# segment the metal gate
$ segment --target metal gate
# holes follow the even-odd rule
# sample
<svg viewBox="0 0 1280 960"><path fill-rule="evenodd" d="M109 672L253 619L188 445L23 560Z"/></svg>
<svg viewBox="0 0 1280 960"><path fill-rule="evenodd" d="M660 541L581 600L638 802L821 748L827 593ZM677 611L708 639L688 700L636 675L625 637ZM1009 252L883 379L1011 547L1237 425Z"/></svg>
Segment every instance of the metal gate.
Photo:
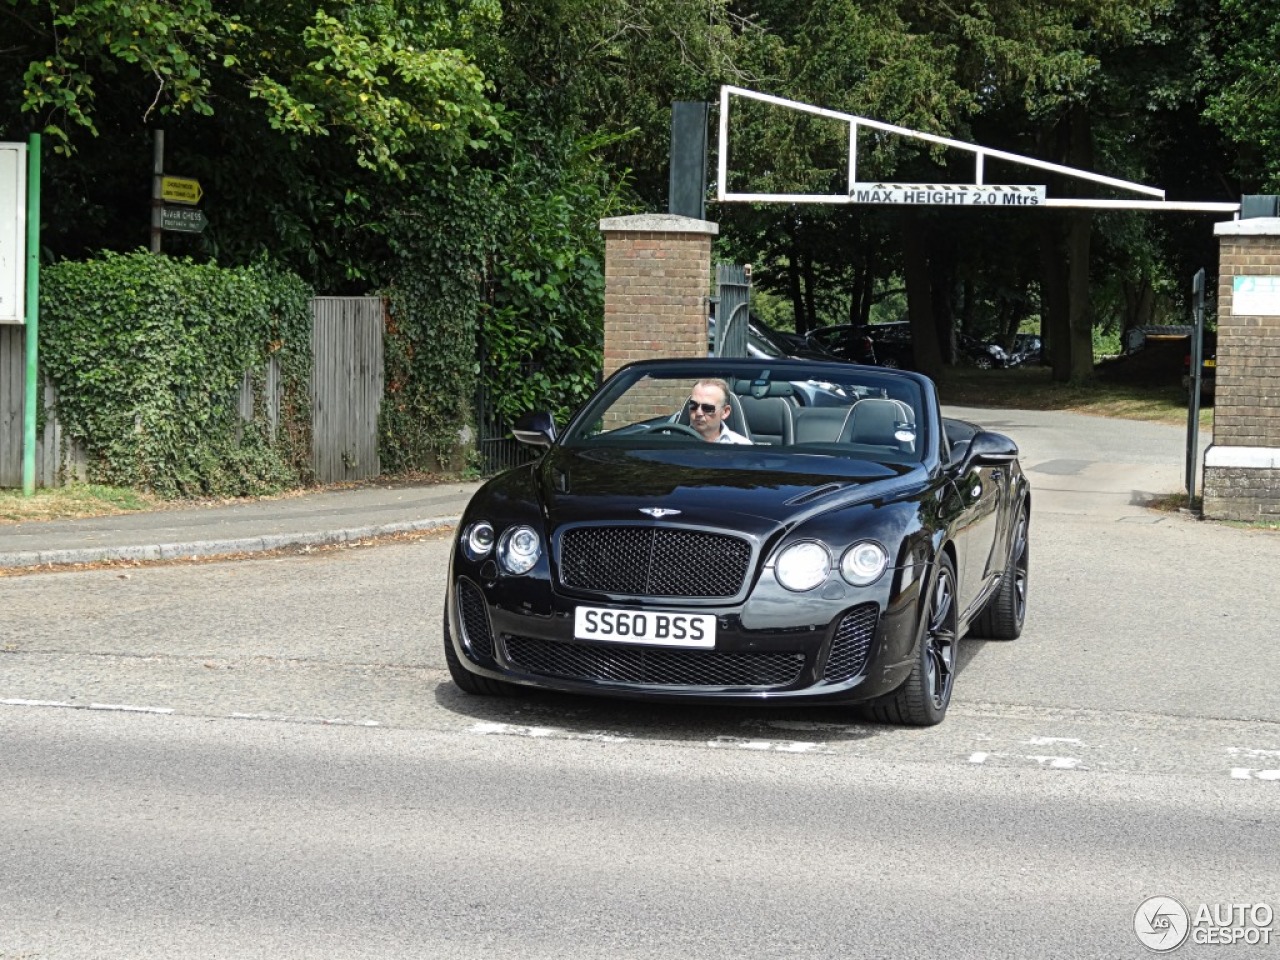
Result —
<svg viewBox="0 0 1280 960"><path fill-rule="evenodd" d="M749 265L718 264L716 268L717 295L713 298L714 316L712 354L718 357L748 357L748 337L751 269Z"/></svg>

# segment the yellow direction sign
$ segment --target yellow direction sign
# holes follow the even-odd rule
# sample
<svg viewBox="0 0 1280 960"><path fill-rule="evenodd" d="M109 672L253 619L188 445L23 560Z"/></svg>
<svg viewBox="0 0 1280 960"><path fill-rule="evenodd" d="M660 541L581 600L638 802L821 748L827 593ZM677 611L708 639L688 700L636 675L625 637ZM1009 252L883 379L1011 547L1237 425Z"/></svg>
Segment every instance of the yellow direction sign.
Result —
<svg viewBox="0 0 1280 960"><path fill-rule="evenodd" d="M197 204L203 195L200 183L194 179L171 177L162 177L161 190L161 198L165 201L186 204Z"/></svg>

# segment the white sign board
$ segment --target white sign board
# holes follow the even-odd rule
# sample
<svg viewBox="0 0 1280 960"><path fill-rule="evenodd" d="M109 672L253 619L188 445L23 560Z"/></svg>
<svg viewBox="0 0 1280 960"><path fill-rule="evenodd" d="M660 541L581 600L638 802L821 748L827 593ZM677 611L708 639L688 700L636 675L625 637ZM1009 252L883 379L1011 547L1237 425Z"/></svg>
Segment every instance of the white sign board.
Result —
<svg viewBox="0 0 1280 960"><path fill-rule="evenodd" d="M0 143L0 324L19 324L25 321L24 301L25 297L26 170L26 148L24 144Z"/></svg>
<svg viewBox="0 0 1280 960"><path fill-rule="evenodd" d="M1243 316L1280 316L1280 276L1235 276L1233 280L1232 314Z"/></svg>
<svg viewBox="0 0 1280 960"><path fill-rule="evenodd" d="M993 185L870 183L855 183L850 190L850 198L854 203L910 205L948 205L990 207L1033 206L1042 204L1046 198L1046 185Z"/></svg>

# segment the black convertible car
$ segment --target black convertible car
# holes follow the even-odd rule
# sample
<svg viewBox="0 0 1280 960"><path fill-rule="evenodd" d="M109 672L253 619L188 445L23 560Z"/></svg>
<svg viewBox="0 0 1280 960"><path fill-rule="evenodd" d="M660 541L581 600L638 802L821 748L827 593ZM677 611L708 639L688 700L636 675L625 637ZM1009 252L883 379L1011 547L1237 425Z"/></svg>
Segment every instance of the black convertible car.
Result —
<svg viewBox="0 0 1280 960"><path fill-rule="evenodd" d="M862 703L865 716L893 723L928 726L943 720L952 695L961 636L1016 639L1026 615L1030 494L1012 439L941 415L934 384L921 375L846 364L782 360L691 359L638 362L609 378L559 435L548 415L525 417L516 432L522 441L547 448L537 461L494 477L475 494L460 522L453 547L444 623L444 652L454 682L469 694L503 694L516 684L598 695L714 702Z"/></svg>

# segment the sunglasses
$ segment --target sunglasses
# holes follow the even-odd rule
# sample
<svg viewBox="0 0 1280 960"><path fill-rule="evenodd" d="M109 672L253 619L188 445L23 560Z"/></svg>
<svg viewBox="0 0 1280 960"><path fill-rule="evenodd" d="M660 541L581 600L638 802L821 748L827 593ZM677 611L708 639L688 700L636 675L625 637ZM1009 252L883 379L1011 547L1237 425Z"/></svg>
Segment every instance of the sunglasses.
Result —
<svg viewBox="0 0 1280 960"><path fill-rule="evenodd" d="M691 413L700 411L705 415L712 415L719 409L718 405L710 403L700 403L691 399L688 402L688 408Z"/></svg>

